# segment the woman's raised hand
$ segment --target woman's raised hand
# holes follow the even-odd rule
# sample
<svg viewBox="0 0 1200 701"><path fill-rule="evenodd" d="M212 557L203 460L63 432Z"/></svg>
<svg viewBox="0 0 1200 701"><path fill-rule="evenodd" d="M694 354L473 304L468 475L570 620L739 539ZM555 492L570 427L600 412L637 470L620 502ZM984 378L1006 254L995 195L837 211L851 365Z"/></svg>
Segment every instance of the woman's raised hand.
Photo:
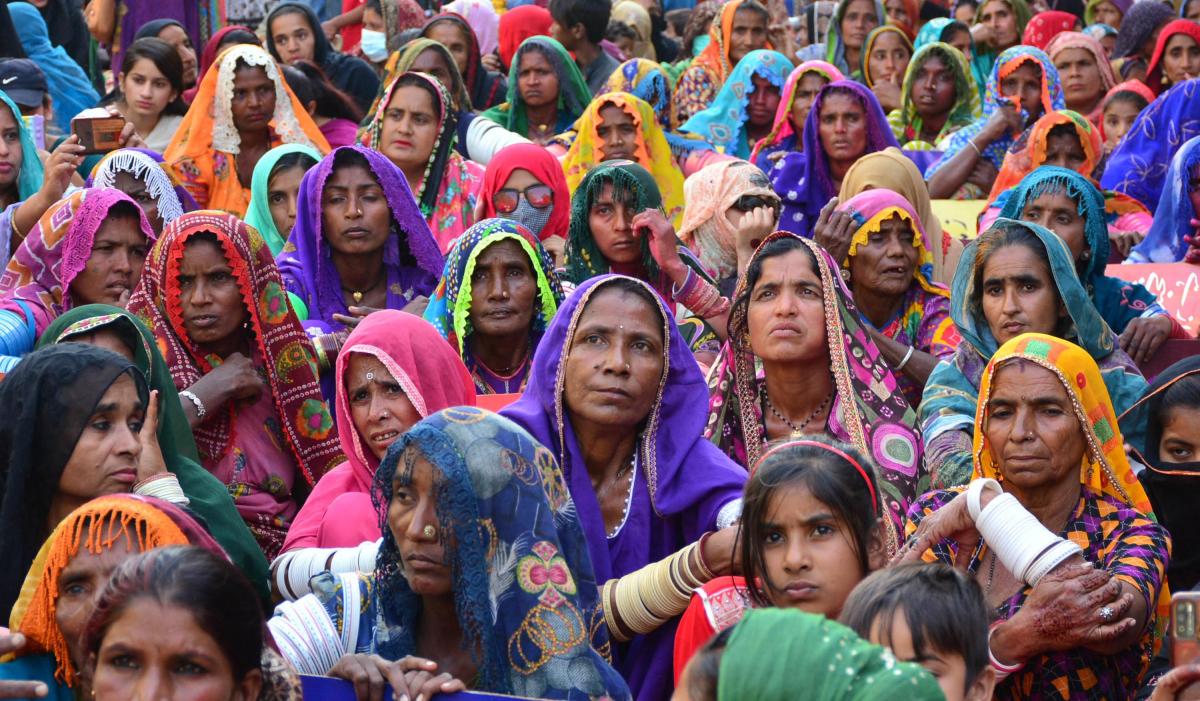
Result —
<svg viewBox="0 0 1200 701"><path fill-rule="evenodd" d="M136 478L139 483L155 475L168 471L159 443L157 433L159 423L160 397L158 390L151 390L143 423L138 435L141 446Z"/></svg>

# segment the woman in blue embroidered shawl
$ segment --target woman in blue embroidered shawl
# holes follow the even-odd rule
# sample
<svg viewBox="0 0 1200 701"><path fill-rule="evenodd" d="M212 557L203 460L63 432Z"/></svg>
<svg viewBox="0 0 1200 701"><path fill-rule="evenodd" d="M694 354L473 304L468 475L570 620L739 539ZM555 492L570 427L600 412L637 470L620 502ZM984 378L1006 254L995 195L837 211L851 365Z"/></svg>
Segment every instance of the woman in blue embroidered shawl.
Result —
<svg viewBox="0 0 1200 701"><path fill-rule="evenodd" d="M448 253L445 271L423 315L458 352L471 375L477 394L520 393L525 386L534 351L564 296L551 258L531 232L513 220L493 218L477 222L457 239Z"/></svg>
<svg viewBox="0 0 1200 701"><path fill-rule="evenodd" d="M372 493L383 537L374 573L318 574L312 581L313 594L281 607L268 624L281 652L303 673L355 678L354 672L403 670L410 688L393 690L401 698L419 698L464 689L547 699L630 699L626 684L604 658L610 647L587 542L564 478L551 452L513 422L479 408L447 408L421 421L390 447L376 474Z"/></svg>
<svg viewBox="0 0 1200 701"><path fill-rule="evenodd" d="M1160 306L1154 294L1141 285L1105 275L1110 247L1104 197L1088 178L1072 170L1054 166L1042 166L1027 174L1008 195L999 216L1042 224L1063 239L1075 260L1076 272L1101 316L1111 329L1118 334L1120 347L1138 363L1147 361L1168 337L1189 338L1189 333ZM1065 222L1060 219L1065 214L1055 197L1064 197L1076 214L1074 219Z"/></svg>
<svg viewBox="0 0 1200 701"><path fill-rule="evenodd" d="M1145 239L1132 250L1129 258L1129 262L1174 262L1184 260L1191 262L1200 261L1200 254L1195 249L1200 246L1195 222L1200 219L1200 137L1193 137L1183 144L1174 155L1162 187L1163 193L1159 198L1152 227Z"/></svg>
<svg viewBox="0 0 1200 701"><path fill-rule="evenodd" d="M1152 211L1156 211L1162 193L1168 189L1166 175L1175 154L1189 140L1200 135L1200 78L1179 83L1160 95L1145 109L1140 112L1133 125L1108 158L1101 181L1102 190L1113 190L1132 196Z"/></svg>
<svg viewBox="0 0 1200 701"><path fill-rule="evenodd" d="M965 248L952 283L950 314L962 338L952 360L940 362L928 379L918 414L934 489L966 484L972 476L972 435L980 382L989 359L1003 343L1025 332L1047 333L1083 346L1098 364L1118 415L1134 404L1148 385L1127 354L1117 345L1115 335L1100 316L1076 273L1075 263L1065 243L1052 232L1036 224L999 217L991 228Z"/></svg>
<svg viewBox="0 0 1200 701"><path fill-rule="evenodd" d="M708 392L704 378L665 304L647 283L619 275L605 275L585 281L563 304L540 343L523 397L501 412L527 430L558 457L584 531L598 582L628 575L681 549L737 519L746 472L701 436L706 422ZM673 640L677 619L671 618L653 632L638 635L614 648L614 663L640 701L660 701L670 696L673 677ZM724 572L729 550L704 547L724 536L724 532L701 540L706 562L716 575ZM680 615L687 607L686 597L674 615Z"/></svg>
<svg viewBox="0 0 1200 701"><path fill-rule="evenodd" d="M1045 113L1065 109L1065 98L1058 72L1050 58L1043 51L1029 46L1020 45L1005 50L995 60L985 93L981 117L953 134L941 158L926 169L925 175L932 199L948 198L971 199L983 198L990 190L1008 149L1018 137Z"/></svg>
<svg viewBox="0 0 1200 701"><path fill-rule="evenodd" d="M695 114L679 128L681 132L700 136L714 149L721 153L741 159L749 159L753 145L770 132L783 87L793 66L782 53L761 49L748 53L738 62L709 107Z"/></svg>

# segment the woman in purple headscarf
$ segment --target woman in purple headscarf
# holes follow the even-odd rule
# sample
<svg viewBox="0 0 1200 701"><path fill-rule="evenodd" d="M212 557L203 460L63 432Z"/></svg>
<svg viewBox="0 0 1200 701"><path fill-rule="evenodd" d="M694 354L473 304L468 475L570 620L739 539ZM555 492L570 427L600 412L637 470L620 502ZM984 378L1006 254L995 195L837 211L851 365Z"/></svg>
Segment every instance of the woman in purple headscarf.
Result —
<svg viewBox="0 0 1200 701"><path fill-rule="evenodd" d="M560 308L538 347L523 397L502 412L557 454L582 523L598 583L625 575L661 559L738 518L746 473L701 437L706 419L707 387L698 366L659 295L645 282L618 275L604 275L586 280ZM614 663L638 699L665 699L671 694L674 620L614 647ZM702 559L709 570L720 571L731 550L717 544L724 534L701 540Z"/></svg>
<svg viewBox="0 0 1200 701"><path fill-rule="evenodd" d="M774 189L783 198L783 206L779 229L810 237L822 208L839 192L843 176L860 157L890 147L899 147L882 108L873 93L856 81L840 80L828 84L818 93L808 114L802 137L804 146L803 151L790 153L779 160L770 174Z"/></svg>
<svg viewBox="0 0 1200 701"><path fill-rule="evenodd" d="M311 335L337 333L344 337L360 318L377 309L400 309L420 315L441 274L445 262L401 172L382 153L353 144L336 149L305 174L300 187L295 225L277 260L288 291L307 308L305 325ZM323 342L323 350L336 352L336 346Z"/></svg>

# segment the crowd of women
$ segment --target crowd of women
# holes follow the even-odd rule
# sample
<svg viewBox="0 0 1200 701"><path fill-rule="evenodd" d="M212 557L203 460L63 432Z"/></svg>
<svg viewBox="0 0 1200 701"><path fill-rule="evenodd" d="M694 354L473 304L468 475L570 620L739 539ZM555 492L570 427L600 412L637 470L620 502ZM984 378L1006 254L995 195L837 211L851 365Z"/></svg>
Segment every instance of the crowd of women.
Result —
<svg viewBox="0 0 1200 701"><path fill-rule="evenodd" d="M558 699L737 701L741 699L1182 699L1200 664L1172 664L1172 594L1200 586L1200 368L1191 319L1176 319L1149 288L1108 275L1110 263L1200 263L1200 0L839 0L739 0L503 1L34 0L0 4L0 476L1 698L300 700L303 674L344 679L359 699L422 699L463 691ZM977 237L952 237L934 210L953 198L978 202ZM117 148L95 153L79 125L120 118Z"/></svg>

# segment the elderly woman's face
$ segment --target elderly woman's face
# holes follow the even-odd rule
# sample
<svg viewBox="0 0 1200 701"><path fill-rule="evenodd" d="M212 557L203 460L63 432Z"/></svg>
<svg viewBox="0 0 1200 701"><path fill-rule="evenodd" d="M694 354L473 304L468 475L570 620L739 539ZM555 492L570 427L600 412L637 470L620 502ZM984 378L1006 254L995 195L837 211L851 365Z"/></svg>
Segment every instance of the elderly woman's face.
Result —
<svg viewBox="0 0 1200 701"><path fill-rule="evenodd" d="M392 495L388 508L387 520L399 552L401 570L414 593L424 596L438 596L453 593L451 568L446 553L442 528L438 518L435 467L419 452L415 457L410 478L405 485L405 461L408 456L403 456L393 478Z"/></svg>
<svg viewBox="0 0 1200 701"><path fill-rule="evenodd" d="M827 355L822 282L809 257L802 250L795 250L768 259L763 262L760 276L751 290L747 318L751 348L755 355L767 361L784 362L804 361Z"/></svg>
<svg viewBox="0 0 1200 701"><path fill-rule="evenodd" d="M918 253L914 244L912 224L897 215L881 223L879 230L868 234L866 245L859 245L855 255L850 258L850 272L854 290L863 288L880 295L902 296L913 285L915 272L918 261Z"/></svg>
<svg viewBox="0 0 1200 701"><path fill-rule="evenodd" d="M1078 480L1086 444L1067 389L1053 372L1031 362L1019 360L1004 364L995 371L984 430L989 443L992 456L1005 482L1021 492L1051 488L1068 480Z"/></svg>
<svg viewBox="0 0 1200 701"><path fill-rule="evenodd" d="M351 352L344 377L347 400L355 428L362 442L375 457L382 460L391 444L422 418L407 396L404 389L380 360L373 355L361 352Z"/></svg>
<svg viewBox="0 0 1200 701"><path fill-rule="evenodd" d="M67 564L59 575L55 608L55 620L67 644L72 663L80 670L87 661L82 639L85 627L112 572L123 562L138 552L130 547L131 542L136 546L137 540L117 537L111 547L94 554L88 547L80 547L77 554Z"/></svg>

